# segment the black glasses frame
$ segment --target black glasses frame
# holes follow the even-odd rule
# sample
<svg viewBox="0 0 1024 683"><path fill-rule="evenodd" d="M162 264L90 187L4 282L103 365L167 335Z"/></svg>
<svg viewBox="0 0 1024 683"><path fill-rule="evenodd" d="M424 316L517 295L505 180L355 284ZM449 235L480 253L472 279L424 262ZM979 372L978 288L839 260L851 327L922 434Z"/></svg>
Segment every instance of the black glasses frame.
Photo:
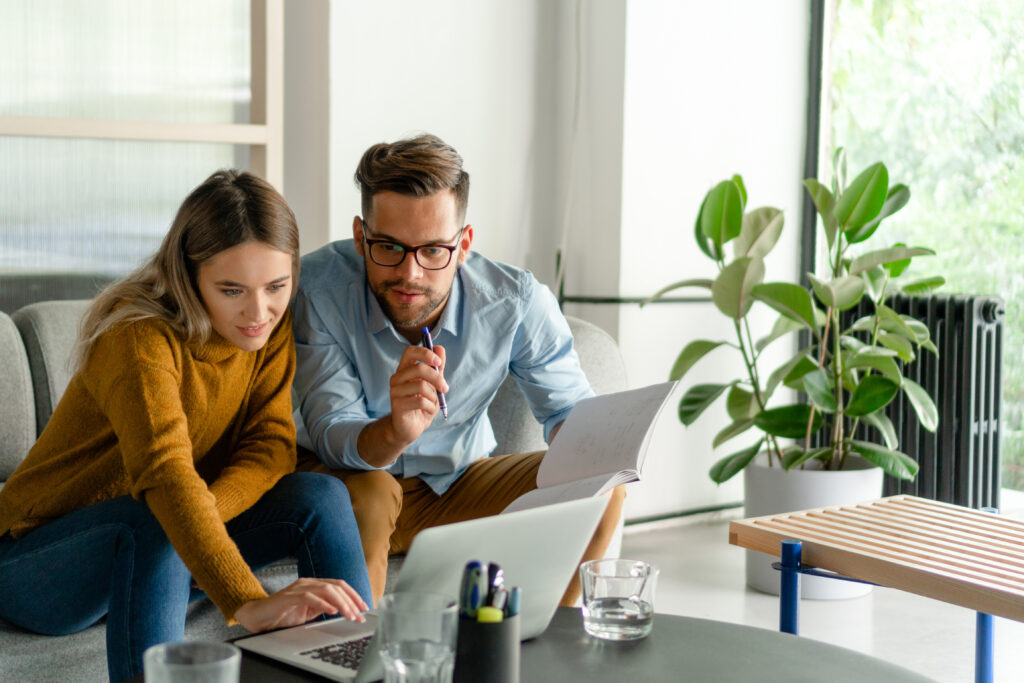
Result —
<svg viewBox="0 0 1024 683"><path fill-rule="evenodd" d="M401 265L408 254L412 253L417 265L426 270L443 270L450 265L453 253L459 248L459 244L453 245L430 243L413 246L403 244L392 239L376 239L368 237L367 233L368 227L364 219L360 219L364 242L368 245L367 251L370 258L375 264L384 267L397 267ZM373 257L373 248L374 244L388 244L397 246L402 249L402 257L396 264L382 264ZM427 266L420 261L418 256L419 250L425 248L441 248L448 251L448 258L443 266ZM454 239L460 241L465 229L465 225Z"/></svg>

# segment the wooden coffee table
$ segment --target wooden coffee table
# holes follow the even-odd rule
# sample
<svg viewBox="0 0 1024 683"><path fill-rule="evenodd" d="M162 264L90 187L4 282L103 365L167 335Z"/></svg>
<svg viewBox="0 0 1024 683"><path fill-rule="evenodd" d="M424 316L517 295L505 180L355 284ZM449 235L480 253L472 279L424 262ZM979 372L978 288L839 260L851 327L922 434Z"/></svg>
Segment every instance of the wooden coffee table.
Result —
<svg viewBox="0 0 1024 683"><path fill-rule="evenodd" d="M781 557L780 630L796 634L796 618L799 595L796 580L800 573L828 573L906 591L978 611L976 681L992 681L991 634L991 614L1024 622L1024 522L995 514L910 496L896 496L859 504L815 509L731 521L728 540L735 545Z"/></svg>

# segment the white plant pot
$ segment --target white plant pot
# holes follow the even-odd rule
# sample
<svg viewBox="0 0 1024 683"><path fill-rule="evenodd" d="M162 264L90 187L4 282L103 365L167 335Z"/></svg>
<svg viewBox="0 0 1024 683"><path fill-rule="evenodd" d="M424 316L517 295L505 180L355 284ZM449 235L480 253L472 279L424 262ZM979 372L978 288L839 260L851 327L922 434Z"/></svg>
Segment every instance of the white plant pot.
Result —
<svg viewBox="0 0 1024 683"><path fill-rule="evenodd" d="M759 454L744 471L745 517L755 517L829 506L856 503L879 498L882 493L884 472L861 458L848 458L843 471L826 471L819 469L796 469L786 472L776 463L769 468L766 454ZM845 599L863 596L870 592L871 585L806 575L801 575L801 599ZM747 585L761 592L778 595L780 591L780 572L771 566L779 558L748 550L746 561Z"/></svg>

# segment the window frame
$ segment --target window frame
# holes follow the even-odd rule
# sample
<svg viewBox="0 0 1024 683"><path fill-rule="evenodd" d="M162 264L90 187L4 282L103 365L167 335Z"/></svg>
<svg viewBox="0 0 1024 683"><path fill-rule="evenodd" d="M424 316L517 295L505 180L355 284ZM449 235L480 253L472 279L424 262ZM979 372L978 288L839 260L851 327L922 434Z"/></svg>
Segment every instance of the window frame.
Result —
<svg viewBox="0 0 1024 683"><path fill-rule="evenodd" d="M251 122L243 124L208 124L51 117L0 116L0 136L15 136L172 142L223 143L249 146L250 154L249 170L267 180L281 193L284 188L284 0L251 0Z"/></svg>

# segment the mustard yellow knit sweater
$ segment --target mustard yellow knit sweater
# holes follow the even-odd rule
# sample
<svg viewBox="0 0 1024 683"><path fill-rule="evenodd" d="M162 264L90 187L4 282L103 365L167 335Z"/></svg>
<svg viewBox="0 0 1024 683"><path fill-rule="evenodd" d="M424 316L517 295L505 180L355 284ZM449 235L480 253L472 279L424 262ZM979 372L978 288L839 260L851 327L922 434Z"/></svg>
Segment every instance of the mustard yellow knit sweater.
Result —
<svg viewBox="0 0 1024 683"><path fill-rule="evenodd" d="M95 503L128 494L147 503L194 579L232 624L238 606L267 595L227 533L224 523L249 508L284 475L295 468L295 431L291 413L290 388L296 364L290 311L278 324L263 350L244 352L214 332L206 344L186 344L164 323L154 319L119 325L101 337L84 367L75 374L40 438L0 492L0 533L18 538L49 521Z"/></svg>

